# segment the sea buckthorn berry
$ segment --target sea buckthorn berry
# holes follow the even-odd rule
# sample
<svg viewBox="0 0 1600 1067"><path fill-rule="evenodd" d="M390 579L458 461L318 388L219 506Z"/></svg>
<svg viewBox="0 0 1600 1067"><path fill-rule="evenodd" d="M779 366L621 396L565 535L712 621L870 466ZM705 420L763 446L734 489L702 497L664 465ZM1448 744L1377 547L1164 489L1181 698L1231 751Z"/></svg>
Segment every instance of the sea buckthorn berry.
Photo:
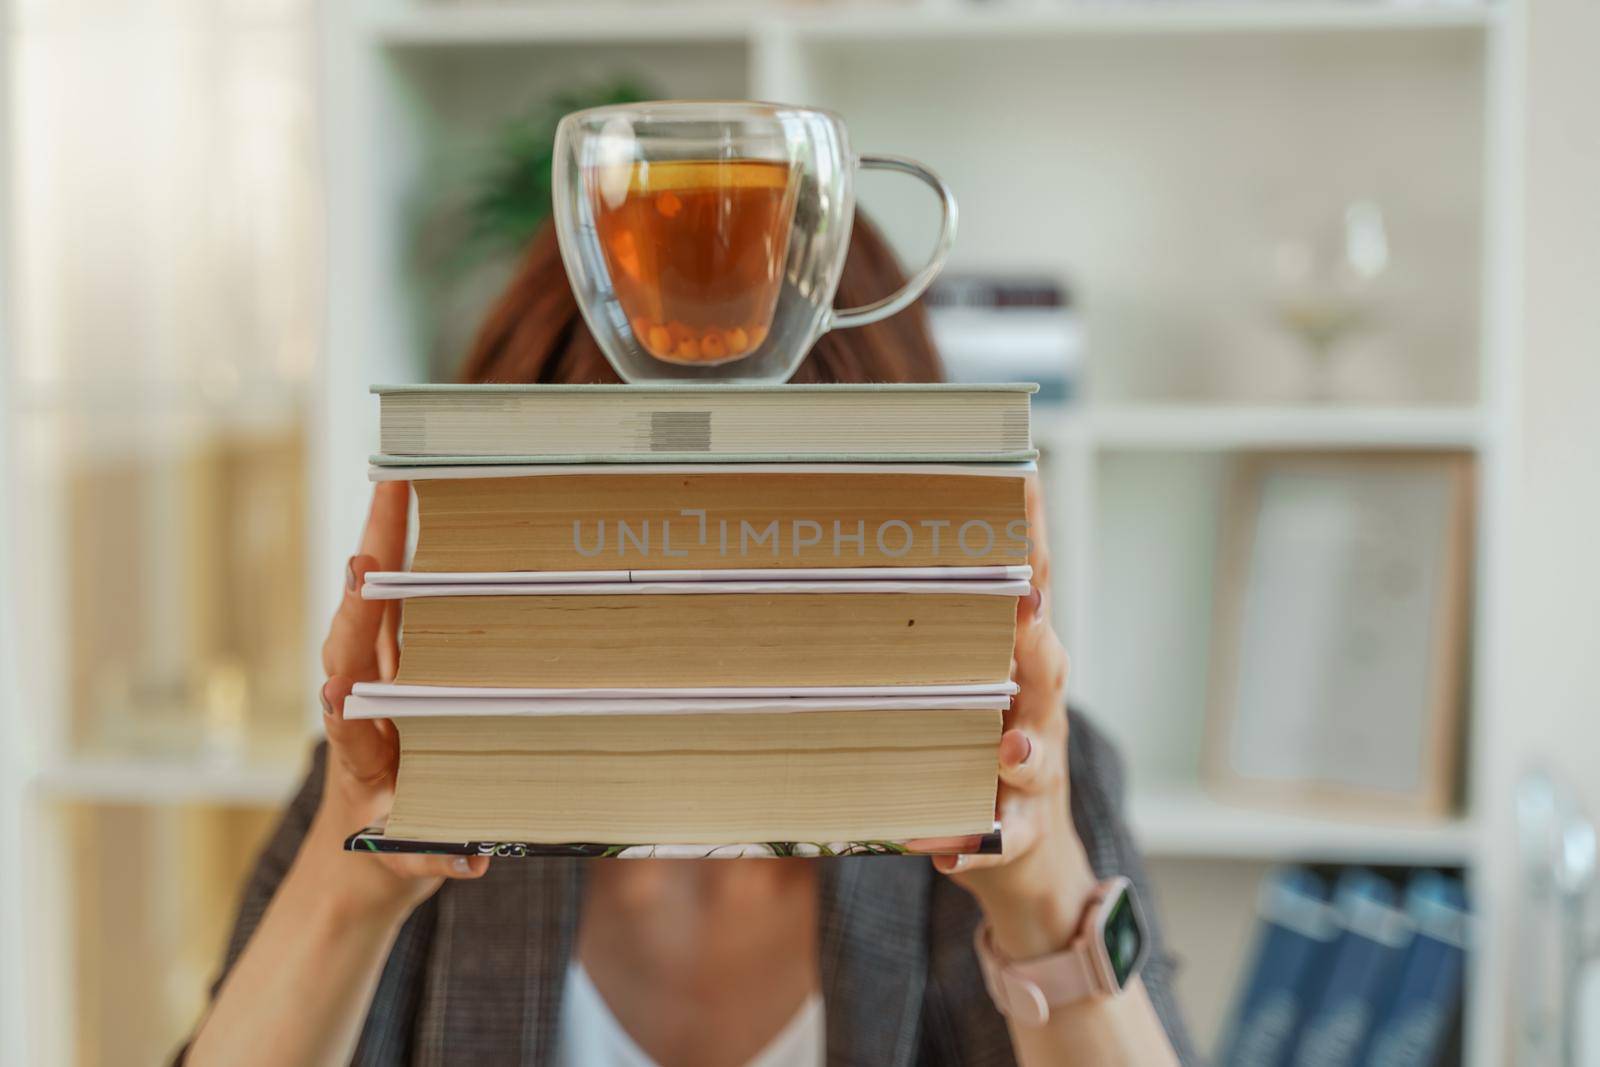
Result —
<svg viewBox="0 0 1600 1067"><path fill-rule="evenodd" d="M714 330L707 330L700 339L700 349L702 356L708 360L721 360L727 356L727 346L721 334Z"/></svg>
<svg viewBox="0 0 1600 1067"><path fill-rule="evenodd" d="M647 335L647 347L657 356L664 357L670 354L674 348L670 332L665 326L655 325L650 328Z"/></svg>
<svg viewBox="0 0 1600 1067"><path fill-rule="evenodd" d="M679 360L688 361L698 361L700 357L700 348L697 342L691 339L682 341L676 346L675 355Z"/></svg>
<svg viewBox="0 0 1600 1067"><path fill-rule="evenodd" d="M640 260L633 234L624 230L616 236L612 244L612 255L618 267L630 278L637 279L640 274Z"/></svg>
<svg viewBox="0 0 1600 1067"><path fill-rule="evenodd" d="M748 350L750 346L749 336L743 328L735 327L725 333L727 351L732 354L740 354Z"/></svg>

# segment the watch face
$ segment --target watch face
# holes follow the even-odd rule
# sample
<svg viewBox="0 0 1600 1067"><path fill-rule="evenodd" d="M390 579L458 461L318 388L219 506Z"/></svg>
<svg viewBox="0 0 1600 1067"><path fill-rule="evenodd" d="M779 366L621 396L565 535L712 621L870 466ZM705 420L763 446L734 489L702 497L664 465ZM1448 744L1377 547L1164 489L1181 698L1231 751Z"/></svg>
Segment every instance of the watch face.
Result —
<svg viewBox="0 0 1600 1067"><path fill-rule="evenodd" d="M1123 988L1132 977L1142 955L1144 946L1144 934L1134 908L1131 893L1126 890L1119 894L1106 918L1104 926L1104 947L1119 989Z"/></svg>

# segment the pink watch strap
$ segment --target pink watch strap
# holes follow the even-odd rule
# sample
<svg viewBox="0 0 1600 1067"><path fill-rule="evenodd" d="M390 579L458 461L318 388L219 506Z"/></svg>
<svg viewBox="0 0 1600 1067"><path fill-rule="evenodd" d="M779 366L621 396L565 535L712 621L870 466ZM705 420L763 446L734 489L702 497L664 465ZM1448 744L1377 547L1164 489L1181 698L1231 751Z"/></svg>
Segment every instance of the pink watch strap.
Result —
<svg viewBox="0 0 1600 1067"><path fill-rule="evenodd" d="M990 995L1003 1014L1023 1025L1039 1026L1049 1020L1052 1006L1072 1003L1103 993L1090 957L1087 942L1081 936L1062 952L1022 962L1007 961L992 943L989 927L986 923L979 926L975 941L981 970Z"/></svg>

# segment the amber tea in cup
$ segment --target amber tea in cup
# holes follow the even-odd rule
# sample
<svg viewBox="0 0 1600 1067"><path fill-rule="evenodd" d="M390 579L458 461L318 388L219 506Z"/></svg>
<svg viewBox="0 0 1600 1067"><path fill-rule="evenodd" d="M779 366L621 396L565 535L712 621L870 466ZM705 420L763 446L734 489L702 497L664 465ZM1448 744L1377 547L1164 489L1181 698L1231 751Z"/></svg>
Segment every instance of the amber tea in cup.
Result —
<svg viewBox="0 0 1600 1067"><path fill-rule="evenodd" d="M839 116L821 110L745 101L667 101L603 107L568 114L558 126L552 177L554 216L564 264L585 321L607 359L626 382L767 383L788 380L819 337L830 330L874 323L906 307L922 293L939 270L954 238L957 206L947 187L922 164L900 157L855 154ZM894 170L918 178L934 191L941 207L938 236L931 259L898 290L862 307L836 308L832 305L849 244L857 169Z"/></svg>
<svg viewBox="0 0 1600 1067"><path fill-rule="evenodd" d="M735 159L640 162L631 166L626 188L602 175L592 182L596 235L610 271L617 299L639 343L658 359L681 364L715 364L739 358L762 344L769 332L781 284L794 208L793 167L782 161Z"/></svg>

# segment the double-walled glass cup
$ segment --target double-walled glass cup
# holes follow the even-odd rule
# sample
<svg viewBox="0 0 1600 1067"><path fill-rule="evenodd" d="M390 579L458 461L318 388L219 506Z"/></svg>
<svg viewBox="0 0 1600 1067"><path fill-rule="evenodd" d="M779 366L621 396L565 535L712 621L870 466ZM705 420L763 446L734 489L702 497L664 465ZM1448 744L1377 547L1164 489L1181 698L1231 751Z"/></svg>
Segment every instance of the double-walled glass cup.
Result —
<svg viewBox="0 0 1600 1067"><path fill-rule="evenodd" d="M554 214L563 260L584 318L613 367L626 382L690 381L777 382L787 380L819 337L828 330L863 325L888 317L912 303L936 277L954 241L958 210L950 190L925 165L903 157L853 154L841 119L826 111L752 102L658 102L590 109L565 116L557 131L553 180ZM854 178L857 167L894 170L917 177L935 190L943 209L932 259L898 291L864 307L836 311L832 305L847 250L854 213Z"/></svg>

